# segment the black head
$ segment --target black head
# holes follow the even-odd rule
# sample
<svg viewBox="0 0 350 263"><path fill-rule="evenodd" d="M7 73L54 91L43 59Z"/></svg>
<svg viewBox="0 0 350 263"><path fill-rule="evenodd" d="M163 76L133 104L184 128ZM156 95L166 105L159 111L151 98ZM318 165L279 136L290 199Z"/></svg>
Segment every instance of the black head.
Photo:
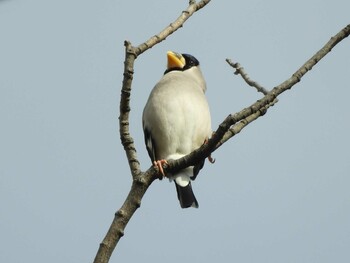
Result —
<svg viewBox="0 0 350 263"><path fill-rule="evenodd" d="M190 68L194 66L198 66L199 65L199 61L193 56L188 54L182 54L182 55L185 59L186 63L182 70L185 70Z"/></svg>
<svg viewBox="0 0 350 263"><path fill-rule="evenodd" d="M176 53L178 58L182 56L181 60L182 59L183 59L185 63L181 63L183 64L181 66L180 64L174 67L168 67L168 69L163 73L165 74L172 71L184 71L191 68L195 66L199 66L199 62L194 56L187 54L181 54Z"/></svg>

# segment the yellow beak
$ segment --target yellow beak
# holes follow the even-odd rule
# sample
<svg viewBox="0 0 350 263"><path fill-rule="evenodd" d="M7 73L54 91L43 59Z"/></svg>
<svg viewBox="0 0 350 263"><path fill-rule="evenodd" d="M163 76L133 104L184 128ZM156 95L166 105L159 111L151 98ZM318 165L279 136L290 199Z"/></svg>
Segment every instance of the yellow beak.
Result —
<svg viewBox="0 0 350 263"><path fill-rule="evenodd" d="M184 67L186 63L184 57L180 54L172 51L168 51L167 54L167 69L179 68L183 68Z"/></svg>

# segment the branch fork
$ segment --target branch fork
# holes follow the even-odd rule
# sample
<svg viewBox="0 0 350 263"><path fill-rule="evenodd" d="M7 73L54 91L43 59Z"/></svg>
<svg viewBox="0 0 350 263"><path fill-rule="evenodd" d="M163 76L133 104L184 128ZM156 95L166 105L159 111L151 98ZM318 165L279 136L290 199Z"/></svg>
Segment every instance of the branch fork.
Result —
<svg viewBox="0 0 350 263"><path fill-rule="evenodd" d="M101 243L93 263L107 263L120 239L124 234L124 229L135 212L140 207L143 196L154 180L158 179L158 170L152 166L145 172L141 171L133 139L130 133L129 126L129 122L130 102L135 60L143 53L157 44L164 40L182 26L190 16L208 4L211 0L203 0L198 2L190 0L188 8L172 23L159 33L138 46L134 47L129 40L124 42L125 48L124 75L121 92L119 124L119 129L121 141L127 156L132 177L132 184L131 189L122 207L116 212L112 223L105 237ZM239 63L234 63L230 60L226 60L229 65L235 69L235 74L241 75L246 83L264 94L262 98L246 108L237 113L228 115L225 120L221 123L210 139L198 149L178 160L170 161L164 168L165 172L174 172L192 165L206 158L228 140L237 134L245 127L258 118L264 115L269 108L277 102L277 97L282 93L291 88L300 81L302 77L341 41L350 35L350 25L348 25L326 43L324 47L313 56L288 79L274 88L270 92L256 82L251 80L243 68Z"/></svg>

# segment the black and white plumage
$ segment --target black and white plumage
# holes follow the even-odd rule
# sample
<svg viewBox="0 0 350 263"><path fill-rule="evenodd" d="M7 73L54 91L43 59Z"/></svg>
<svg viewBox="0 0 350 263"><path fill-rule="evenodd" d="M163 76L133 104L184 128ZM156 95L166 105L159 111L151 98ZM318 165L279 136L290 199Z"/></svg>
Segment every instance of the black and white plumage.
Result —
<svg viewBox="0 0 350 263"><path fill-rule="evenodd" d="M167 53L168 63L167 69L160 81L156 84L151 93L143 112L143 125L146 147L152 162L163 160L176 160L188 154L202 145L211 135L211 120L209 108L205 94L206 88L206 84L200 69L198 60L192 56L187 54L180 54L170 51ZM193 193L191 184L204 164L204 159L202 162L182 170L175 174L167 175L171 181L175 181L179 201L182 208L193 207L198 207L198 203Z"/></svg>

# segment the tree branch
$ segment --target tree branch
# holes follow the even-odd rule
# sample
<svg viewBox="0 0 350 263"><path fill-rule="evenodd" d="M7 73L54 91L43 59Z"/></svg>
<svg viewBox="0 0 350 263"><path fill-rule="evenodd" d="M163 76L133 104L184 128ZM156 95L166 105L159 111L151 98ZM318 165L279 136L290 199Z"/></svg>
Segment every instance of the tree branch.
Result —
<svg viewBox="0 0 350 263"><path fill-rule="evenodd" d="M238 62L236 63L235 63L230 59L226 59L226 62L232 67L237 70L233 73L236 75L241 75L244 80L249 86L254 87L255 87L257 91L262 93L267 96L268 90L255 81L251 80L247 73L246 73L244 69Z"/></svg>
<svg viewBox="0 0 350 263"><path fill-rule="evenodd" d="M290 89L301 80L304 75L326 55L340 42L344 39L349 36L350 32L350 24L349 24L333 37L314 55L306 62L288 79L279 85L275 87L262 98L247 108L244 109L237 113L229 115L219 126L210 140L200 148L185 156L177 160L169 161L167 166L164 168L165 172L173 172L195 164L207 157L229 139L240 132L245 127L250 123L265 114L267 110L278 96L282 93Z"/></svg>
<svg viewBox="0 0 350 263"><path fill-rule="evenodd" d="M133 181L130 191L124 203L121 208L117 211L110 227L105 237L100 245L99 249L94 260L94 263L105 263L109 262L109 260L117 244L120 239L124 234L124 230L129 221L135 212L141 205L141 200L149 187L156 178L154 175L155 174L154 170L150 169L141 175L136 177Z"/></svg>
<svg viewBox="0 0 350 263"><path fill-rule="evenodd" d="M199 10L205 6L211 1L209 0L203 0L197 3L195 2L197 1L189 1L189 5L187 9L183 11L181 15L173 22L159 33L146 41L135 48L136 54L139 55L151 48L155 45L161 42L167 38L165 37L167 37L183 26L187 19L192 16L195 12Z"/></svg>
<svg viewBox="0 0 350 263"><path fill-rule="evenodd" d="M183 25L190 16L210 2L210 0L204 0L197 3L193 0L190 0L188 8L172 23L158 34L152 37L135 48L129 41L125 41L125 50L124 75L121 92L119 124L120 126L120 138L128 159L133 181L130 191L122 207L116 212L112 223L106 235L101 244L94 260L94 263L107 263L120 239L124 234L124 229L135 212L140 207L141 201L145 193L154 180L158 178L156 169L152 167L145 172L141 172L133 139L130 133L129 126L129 118L131 89L134 71L134 64L137 57L150 48L164 40ZM229 115L220 125L208 143L186 156L176 161L169 161L169 165L165 167L165 171L177 171L186 167L194 164L207 157L224 143L238 133L249 124L258 118L264 115L270 106L272 106L276 98L285 91L291 88L300 81L303 76L327 54L331 51L332 48L350 34L350 24L336 35L320 50L311 58L287 80L274 88L261 99L250 106L237 113ZM241 70L241 76L244 77Z"/></svg>
<svg viewBox="0 0 350 263"><path fill-rule="evenodd" d="M153 37L136 48L133 48L129 42L125 42L126 50L126 55L124 71L124 76L120 106L120 129L121 139L126 152L133 177L133 181L131 189L122 207L118 210L107 234L100 246L94 261L96 263L108 262L110 257L120 238L123 236L125 227L136 210L140 206L142 198L148 188L157 177L157 172L154 167L149 168L146 172L141 172L139 168L139 163L136 156L136 151L134 147L133 140L129 133L129 124L128 120L130 108L129 106L134 62L137 56L156 44L162 41L169 35L182 26L177 24L176 28L171 25L165 29L157 36L162 35L162 37ZM169 161L169 164L165 167L165 171L174 172L194 164L207 157L224 143L238 133L249 124L266 113L269 107L271 107L278 96L298 83L304 75L337 45L341 41L350 35L350 25L348 25L332 38L313 56L303 65L288 79L268 92L264 97L253 104L237 113L229 115L220 125L208 143L184 157L174 161ZM210 1L202 1L197 4L190 0L190 5L188 9L192 10L191 5L207 4ZM183 22L187 20L180 16ZM200 9L194 8L194 12ZM164 30L169 33L163 34ZM183 15L188 13L183 12Z"/></svg>
<svg viewBox="0 0 350 263"><path fill-rule="evenodd" d="M172 23L158 34L152 37L137 47L133 47L129 41L124 42L125 48L124 75L122 84L120 104L119 129L121 141L127 156L133 180L130 191L123 205L116 213L113 221L95 256L94 263L107 263L109 260L119 240L124 234L124 229L136 210L140 207L141 200L148 188L157 177L157 172L153 167L145 172L141 172L133 139L130 133L129 124L130 100L134 70L134 63L138 56L150 48L164 40L183 25L189 17L209 3L211 0L203 0L197 3L191 0L187 9Z"/></svg>

